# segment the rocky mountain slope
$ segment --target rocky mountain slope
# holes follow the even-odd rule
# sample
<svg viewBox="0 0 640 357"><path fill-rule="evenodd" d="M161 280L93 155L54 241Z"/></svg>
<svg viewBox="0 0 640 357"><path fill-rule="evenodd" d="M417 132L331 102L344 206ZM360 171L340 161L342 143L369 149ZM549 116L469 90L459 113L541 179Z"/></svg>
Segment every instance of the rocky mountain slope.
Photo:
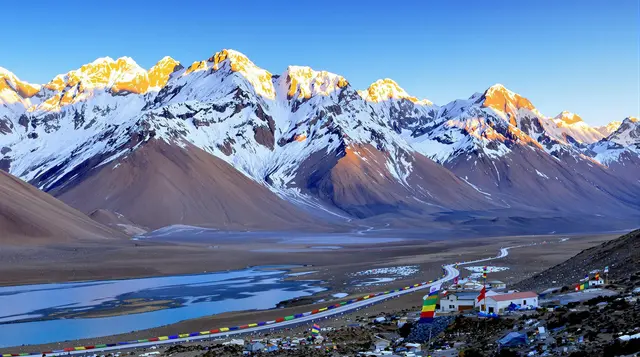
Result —
<svg viewBox="0 0 640 357"><path fill-rule="evenodd" d="M595 247L587 249L566 261L517 284L513 287L520 289L528 289L547 288L553 286L570 285L575 284L581 280L586 273L597 270L601 271L608 265L610 269L609 279L618 279L632 275L640 270L640 230L636 230ZM551 281L556 281L555 285Z"/></svg>
<svg viewBox="0 0 640 357"><path fill-rule="evenodd" d="M412 96L390 79L376 81L366 90L358 91L341 75L290 65L280 76L266 71L237 51L224 50L186 67L166 56L147 72L129 58L102 58L40 86L27 84L5 69L0 72L0 167L88 213L100 209L118 212L137 225L153 228L175 223L236 227L305 226L320 216L344 221L381 215L418 216L440 212L521 209L536 212L633 215L640 210L640 157L634 141L637 136L630 120L595 129L568 111L555 118L544 117L528 100L498 84L469 98L440 106Z"/></svg>
<svg viewBox="0 0 640 357"><path fill-rule="evenodd" d="M88 240L95 239L110 239L123 238L123 235L96 222L85 215L60 201L15 177L0 171L0 244L8 245L19 244L51 244L80 239Z"/></svg>

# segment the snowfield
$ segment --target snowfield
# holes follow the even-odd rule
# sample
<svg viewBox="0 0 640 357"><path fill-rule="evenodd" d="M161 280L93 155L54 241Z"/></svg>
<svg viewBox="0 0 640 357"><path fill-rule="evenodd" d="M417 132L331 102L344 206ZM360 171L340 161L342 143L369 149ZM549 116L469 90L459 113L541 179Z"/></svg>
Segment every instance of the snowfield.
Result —
<svg viewBox="0 0 640 357"><path fill-rule="evenodd" d="M493 273L508 270L510 269L508 267L488 266L487 267L487 272L489 273ZM471 266L469 267L465 267L466 270L476 273L482 273L484 268L483 266Z"/></svg>
<svg viewBox="0 0 640 357"><path fill-rule="evenodd" d="M352 276L359 276L382 275L387 275L402 276L404 277L413 275L419 272L418 266L398 266L396 267L378 268L357 272L352 274Z"/></svg>

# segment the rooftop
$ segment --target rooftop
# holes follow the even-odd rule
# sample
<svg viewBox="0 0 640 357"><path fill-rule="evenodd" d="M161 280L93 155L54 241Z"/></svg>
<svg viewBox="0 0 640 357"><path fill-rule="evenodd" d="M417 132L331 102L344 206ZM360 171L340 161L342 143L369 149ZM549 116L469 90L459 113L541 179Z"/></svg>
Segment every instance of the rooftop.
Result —
<svg viewBox="0 0 640 357"><path fill-rule="evenodd" d="M527 298L537 298L538 294L534 292L529 291L527 292L520 292L508 294L505 294L489 296L486 298L496 301L496 302L501 301L506 301Z"/></svg>
<svg viewBox="0 0 640 357"><path fill-rule="evenodd" d="M447 296L451 295L455 295L458 299L475 299L478 295L479 293L476 291L467 292L469 291L464 291L462 292L451 292L447 294Z"/></svg>

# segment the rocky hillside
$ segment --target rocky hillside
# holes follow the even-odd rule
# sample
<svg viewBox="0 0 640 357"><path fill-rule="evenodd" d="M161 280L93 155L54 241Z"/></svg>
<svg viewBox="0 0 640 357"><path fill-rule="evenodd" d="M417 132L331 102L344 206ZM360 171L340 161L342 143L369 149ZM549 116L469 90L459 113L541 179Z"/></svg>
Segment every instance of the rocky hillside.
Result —
<svg viewBox="0 0 640 357"><path fill-rule="evenodd" d="M640 271L640 230L635 230L625 235L592 248L587 249L566 261L514 285L514 288L524 290L543 289L555 286L572 285L584 278L585 273L597 270L602 271L605 266L609 266L609 279L614 280L628 277Z"/></svg>

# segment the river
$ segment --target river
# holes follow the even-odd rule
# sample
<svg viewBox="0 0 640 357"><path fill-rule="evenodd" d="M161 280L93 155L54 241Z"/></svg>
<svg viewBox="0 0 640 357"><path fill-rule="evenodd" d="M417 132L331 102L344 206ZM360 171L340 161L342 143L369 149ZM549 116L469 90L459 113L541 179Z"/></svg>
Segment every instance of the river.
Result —
<svg viewBox="0 0 640 357"><path fill-rule="evenodd" d="M280 301L313 294L326 289L316 285L318 281L303 281L285 280L289 267L258 267L226 272L134 279L0 287L0 348L25 344L36 344L105 336L161 326L195 318L232 311L273 308ZM179 333L192 331L175 331Z"/></svg>

